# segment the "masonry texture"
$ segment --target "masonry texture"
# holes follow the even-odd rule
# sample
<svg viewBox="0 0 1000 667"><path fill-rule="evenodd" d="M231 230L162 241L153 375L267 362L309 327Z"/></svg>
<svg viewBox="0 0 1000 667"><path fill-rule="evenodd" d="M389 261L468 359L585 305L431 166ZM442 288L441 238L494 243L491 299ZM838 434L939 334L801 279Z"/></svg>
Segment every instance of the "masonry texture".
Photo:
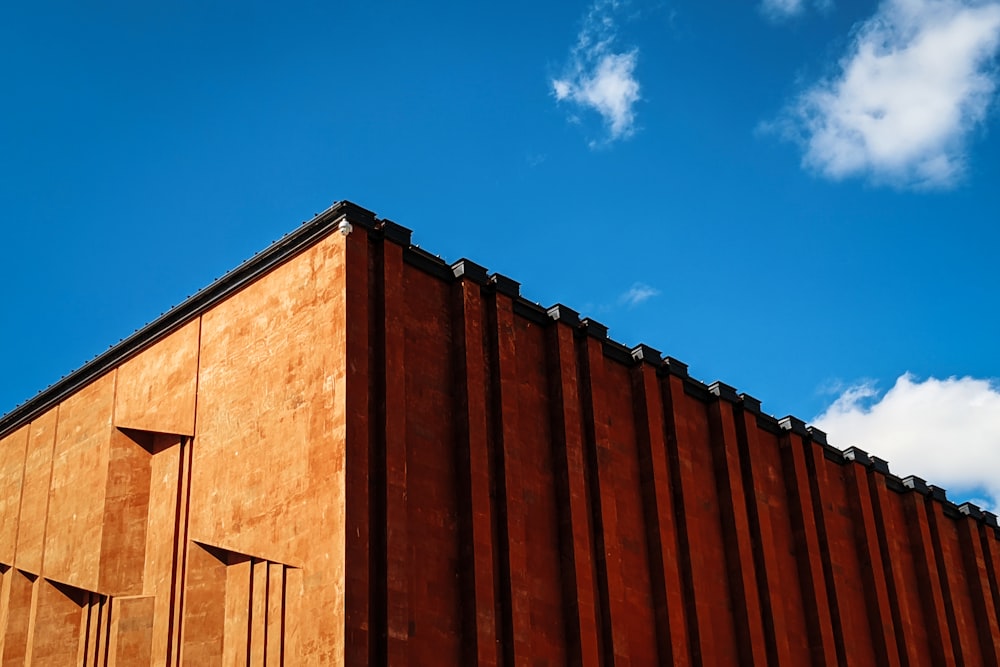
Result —
<svg viewBox="0 0 1000 667"><path fill-rule="evenodd" d="M995 516L968 503L957 506L921 478L890 475L887 463L856 448L841 451L795 417L776 419L762 412L759 401L719 382L707 386L689 376L685 365L644 345L629 349L608 338L605 327L559 304L545 309L520 297L518 283L464 259L450 265L410 244L410 230L341 202L0 420L0 664L6 665L997 665L1000 658L1000 533Z"/></svg>

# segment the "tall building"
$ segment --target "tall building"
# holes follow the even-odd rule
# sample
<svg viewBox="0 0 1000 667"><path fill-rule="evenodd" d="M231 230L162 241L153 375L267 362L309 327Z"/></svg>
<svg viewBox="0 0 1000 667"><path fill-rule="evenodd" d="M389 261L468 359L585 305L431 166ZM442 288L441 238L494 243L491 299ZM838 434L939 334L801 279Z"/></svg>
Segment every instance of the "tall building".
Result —
<svg viewBox="0 0 1000 667"><path fill-rule="evenodd" d="M345 201L336 205L0 420L0 655L5 665L851 665L996 665L1000 659L1000 537L995 516L970 504L954 505L935 485L890 474L886 462L853 447L843 452L795 417L773 418L752 398L720 382L706 385L690 377L684 364L642 344L630 349L608 338L606 327L559 304L545 309L520 297L518 283L465 259L449 264L410 244L410 231Z"/></svg>

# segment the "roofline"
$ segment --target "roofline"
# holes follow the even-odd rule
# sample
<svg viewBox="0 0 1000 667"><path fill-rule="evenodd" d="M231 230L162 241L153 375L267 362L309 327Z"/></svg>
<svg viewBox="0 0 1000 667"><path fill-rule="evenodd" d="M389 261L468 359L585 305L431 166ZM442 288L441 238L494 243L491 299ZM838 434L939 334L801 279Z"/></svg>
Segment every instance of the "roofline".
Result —
<svg viewBox="0 0 1000 667"><path fill-rule="evenodd" d="M947 499L945 490L914 476L900 478L890 472L887 462L856 447L849 447L843 451L828 443L824 432L793 416L778 419L761 411L761 401L721 382L707 385L689 375L688 365L643 344L630 348L608 337L607 327L561 304L545 308L520 295L520 283L465 259L450 263L410 243L410 230L389 220L378 219L374 213L344 199L336 203L131 335L0 418L0 439L27 424L83 387L137 355L267 273L287 262L338 230L349 232L353 224L403 247L403 261L445 281L470 280L512 298L514 313L543 325L558 323L569 326L580 336L592 336L601 342L604 354L626 365L651 364L658 374L676 376L682 383L684 392L704 402L719 400L736 404L756 417L757 426L779 436L797 435L803 443L821 447L826 458L841 465L856 463L885 478L887 487L899 493L913 491L941 503L944 513L953 518L969 516L993 529L1000 540L1000 526L996 515L969 502L957 504Z"/></svg>
<svg viewBox="0 0 1000 667"><path fill-rule="evenodd" d="M0 417L0 438L5 437L18 428L30 422L88 384L124 363L264 275L316 244L337 230L342 220L369 228L375 227L376 218L374 213L348 201L339 201L210 284L109 349Z"/></svg>

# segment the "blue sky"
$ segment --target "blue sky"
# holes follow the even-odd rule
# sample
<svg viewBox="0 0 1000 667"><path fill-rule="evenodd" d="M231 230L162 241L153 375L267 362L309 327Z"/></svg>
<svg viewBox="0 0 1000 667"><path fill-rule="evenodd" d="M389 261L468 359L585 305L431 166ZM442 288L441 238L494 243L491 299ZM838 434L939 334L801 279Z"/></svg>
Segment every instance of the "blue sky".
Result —
<svg viewBox="0 0 1000 667"><path fill-rule="evenodd" d="M839 447L857 444L887 459L896 474L919 474L948 489L952 497L1000 505L1000 357L997 348L1000 228L1000 111L997 102L1000 3L950 0L705 2L528 2L503 3L128 3L8 2L0 14L0 57L4 63L0 113L0 214L2 218L0 412L8 411L335 201L347 198L413 229L415 242L452 261L464 256L521 281L523 294L546 305L560 301L609 326L612 336L628 345L644 342L688 363L693 375L708 382L720 379L762 400L765 411L820 424Z"/></svg>

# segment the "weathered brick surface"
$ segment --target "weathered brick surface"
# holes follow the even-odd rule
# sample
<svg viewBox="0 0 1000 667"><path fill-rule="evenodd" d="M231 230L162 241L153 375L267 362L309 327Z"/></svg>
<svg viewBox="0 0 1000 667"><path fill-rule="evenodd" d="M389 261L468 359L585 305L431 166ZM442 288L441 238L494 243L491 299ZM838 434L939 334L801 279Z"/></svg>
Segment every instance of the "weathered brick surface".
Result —
<svg viewBox="0 0 1000 667"><path fill-rule="evenodd" d="M605 337L604 328L559 305L548 311L520 297L515 283L464 260L451 266L408 244L409 231L342 204L223 279L181 316L98 368L63 393L59 386L0 425L0 653L4 665L554 665L995 665L1000 657L1000 537L990 516L953 505L917 480L904 483L859 454L852 462L793 417L778 421L761 413L757 402L718 382L708 387L688 377L684 365L642 347L633 353ZM354 230L340 234L344 215Z"/></svg>

